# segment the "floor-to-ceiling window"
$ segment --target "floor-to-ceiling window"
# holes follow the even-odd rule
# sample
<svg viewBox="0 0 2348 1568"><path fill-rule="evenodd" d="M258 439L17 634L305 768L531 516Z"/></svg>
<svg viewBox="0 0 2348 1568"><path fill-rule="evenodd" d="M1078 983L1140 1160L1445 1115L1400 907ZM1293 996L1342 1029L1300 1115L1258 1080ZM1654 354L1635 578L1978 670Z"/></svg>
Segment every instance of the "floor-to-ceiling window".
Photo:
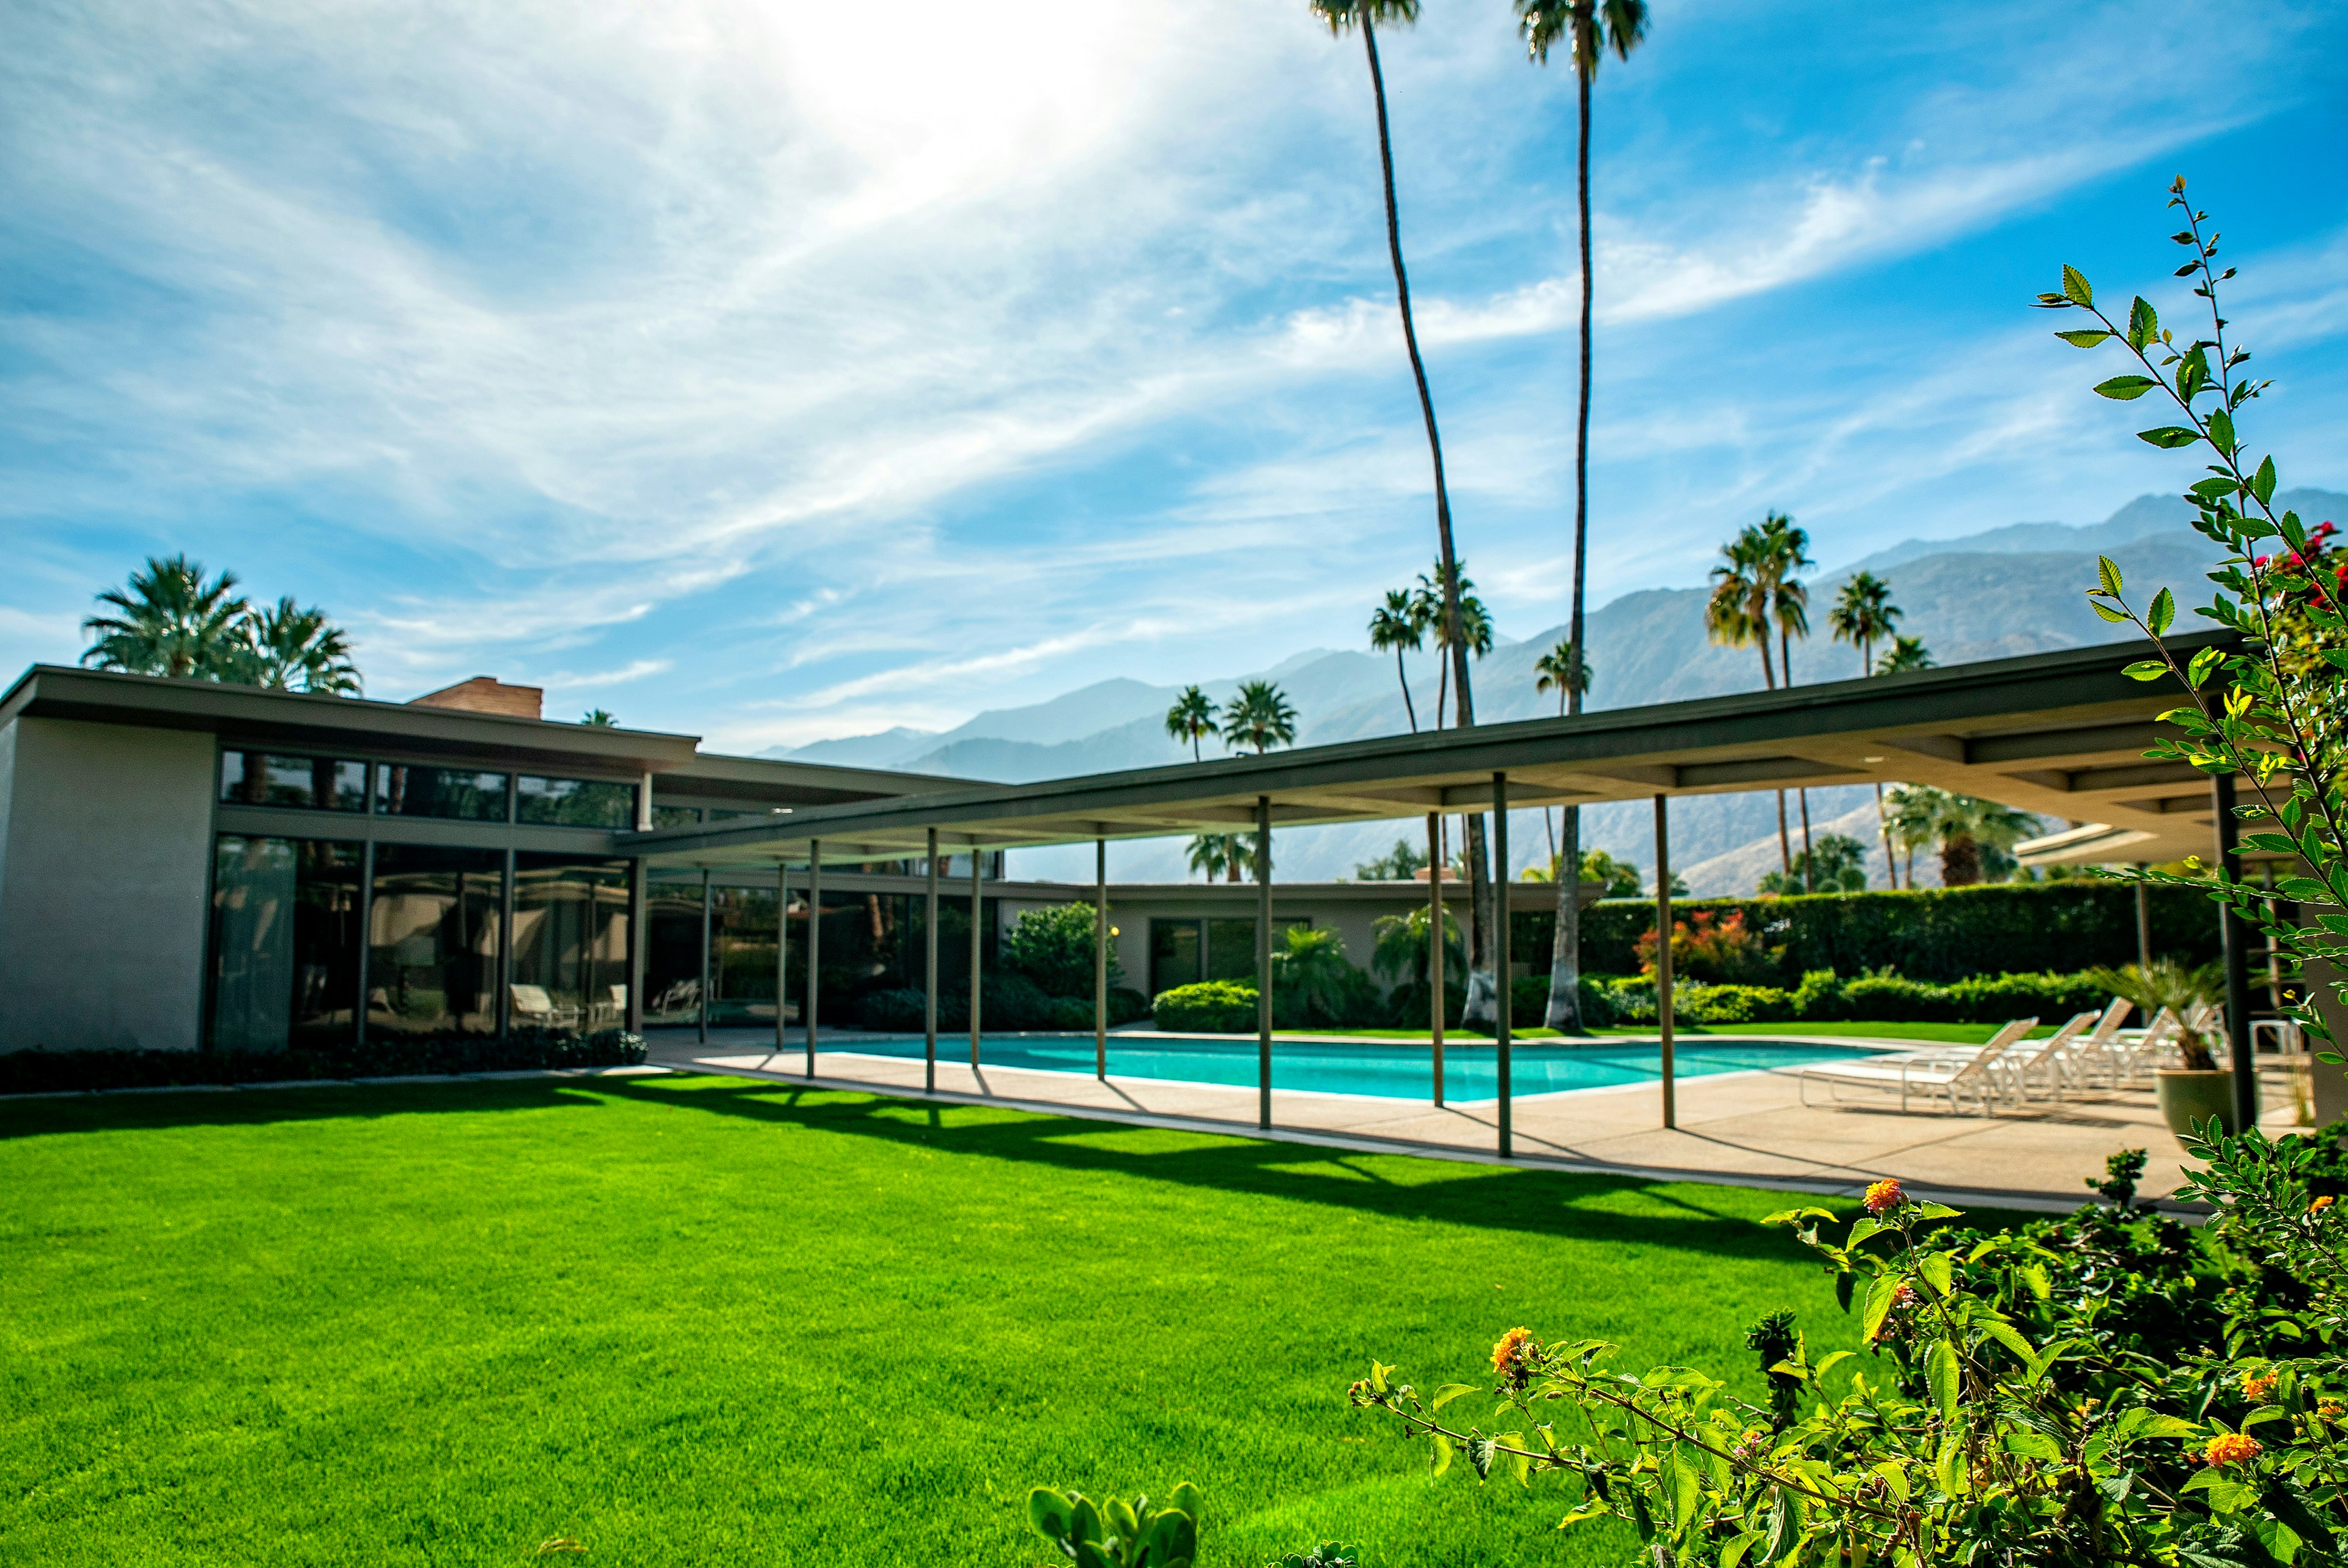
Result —
<svg viewBox="0 0 2348 1568"><path fill-rule="evenodd" d="M213 895L211 1044L217 1050L264 1050L345 1044L351 1040L357 996L362 846L356 843L224 835L216 841Z"/></svg>
<svg viewBox="0 0 2348 1568"><path fill-rule="evenodd" d="M698 876L689 880L653 880L647 888L644 1022L647 1026L693 1025L698 1021L703 972L703 885Z"/></svg>
<svg viewBox="0 0 2348 1568"><path fill-rule="evenodd" d="M736 1026L774 1022L777 1002L778 899L774 887L721 886L713 889L710 1022Z"/></svg>
<svg viewBox="0 0 2348 1568"><path fill-rule="evenodd" d="M621 1026L625 1020L629 925L628 862L622 860L581 860L557 854L516 853L510 1020L514 1026L591 1031Z"/></svg>
<svg viewBox="0 0 2348 1568"><path fill-rule="evenodd" d="M368 1029L409 1033L497 1031L504 858L503 851L380 844L375 849L374 902L369 916Z"/></svg>

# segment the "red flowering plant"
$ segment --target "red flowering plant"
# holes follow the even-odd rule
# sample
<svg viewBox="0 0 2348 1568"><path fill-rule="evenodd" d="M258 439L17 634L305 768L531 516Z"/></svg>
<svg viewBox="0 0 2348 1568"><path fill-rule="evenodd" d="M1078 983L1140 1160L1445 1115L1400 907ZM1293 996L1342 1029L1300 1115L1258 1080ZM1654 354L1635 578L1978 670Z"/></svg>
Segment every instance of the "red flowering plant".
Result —
<svg viewBox="0 0 2348 1568"><path fill-rule="evenodd" d="M1743 910L1731 908L1724 918L1709 908L1694 910L1689 919L1673 921L1672 954L1674 973L1684 979L1718 984L1759 984L1778 979L1783 948L1767 947L1761 934L1749 928ZM1637 940L1634 950L1642 974L1654 974L1659 943L1657 929L1651 927Z"/></svg>

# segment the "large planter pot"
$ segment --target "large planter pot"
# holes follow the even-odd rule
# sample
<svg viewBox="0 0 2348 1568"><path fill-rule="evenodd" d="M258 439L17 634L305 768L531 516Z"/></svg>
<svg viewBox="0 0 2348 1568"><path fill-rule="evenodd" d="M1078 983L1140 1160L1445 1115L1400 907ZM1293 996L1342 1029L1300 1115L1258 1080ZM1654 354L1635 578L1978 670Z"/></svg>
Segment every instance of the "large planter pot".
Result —
<svg viewBox="0 0 2348 1568"><path fill-rule="evenodd" d="M2230 1071L2199 1071L2178 1069L2156 1070L2157 1104L2169 1129L2181 1140L2192 1132L2193 1123L2218 1117L2226 1133L2238 1133L2232 1091L2233 1073Z"/></svg>

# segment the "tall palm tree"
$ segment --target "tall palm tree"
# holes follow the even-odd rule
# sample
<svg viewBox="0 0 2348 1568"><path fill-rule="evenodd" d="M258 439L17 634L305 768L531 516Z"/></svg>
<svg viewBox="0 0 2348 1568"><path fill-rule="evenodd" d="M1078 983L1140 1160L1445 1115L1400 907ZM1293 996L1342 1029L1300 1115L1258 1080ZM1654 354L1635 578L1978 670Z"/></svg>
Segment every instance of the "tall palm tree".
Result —
<svg viewBox="0 0 2348 1568"><path fill-rule="evenodd" d="M615 715L599 707L589 710L579 722L584 727L616 727L617 722Z"/></svg>
<svg viewBox="0 0 2348 1568"><path fill-rule="evenodd" d="M363 688L362 676L352 660L348 635L327 620L323 610L301 608L288 596L269 609L249 611L242 625L249 653L251 683L267 688L348 696L359 695Z"/></svg>
<svg viewBox="0 0 2348 1568"><path fill-rule="evenodd" d="M1438 559L1431 573L1419 574L1413 604L1423 609L1439 651L1447 656L1455 651L1455 642L1464 646L1468 653L1478 659L1488 653L1494 642L1490 615L1480 600L1472 593L1475 580L1464 575L1464 560L1448 569ZM1437 728L1444 727L1444 710L1449 696L1451 665L1447 657L1440 661ZM1460 630L1456 639L1451 628L1456 624ZM1446 610L1447 606L1456 610L1456 618Z"/></svg>
<svg viewBox="0 0 2348 1568"><path fill-rule="evenodd" d="M1193 837L1188 847L1188 863L1190 869L1200 872L1210 883L1220 876L1230 882L1239 882L1252 866L1252 849L1245 836L1241 835L1200 835Z"/></svg>
<svg viewBox="0 0 2348 1568"><path fill-rule="evenodd" d="M86 618L80 629L94 639L79 661L94 668L177 678L236 679L242 672L245 645L240 629L251 607L233 592L237 579L227 571L207 583L203 568L182 554L161 559L148 558L143 570L132 572L126 589L108 589L97 597L119 613Z"/></svg>
<svg viewBox="0 0 2348 1568"><path fill-rule="evenodd" d="M1764 665L1765 689L1775 690L1776 683L1770 647L1772 591L1769 544L1758 526L1749 526L1722 548L1723 560L1710 570L1713 586L1704 616L1709 641L1728 647L1757 646ZM1782 874L1790 878L1793 866L1784 804L1784 791L1776 792Z"/></svg>
<svg viewBox="0 0 2348 1568"><path fill-rule="evenodd" d="M1769 593L1768 617L1777 631L1780 647L1779 671L1787 689L1791 687L1790 641L1808 634L1807 586L1793 574L1815 564L1807 554L1807 533L1788 516L1771 509L1758 528L1760 569ZM1809 866L1814 863L1806 788L1797 790L1805 847L1805 886L1814 892ZM1782 848L1789 847L1785 842L1785 791L1776 791Z"/></svg>
<svg viewBox="0 0 2348 1568"><path fill-rule="evenodd" d="M1534 666L1537 692L1558 692L1560 718L1567 714L1569 702L1586 692L1592 671L1580 655L1570 636L1562 639L1536 660ZM1552 864L1561 865L1552 812L1547 807L1543 811ZM1574 808L1569 808L1569 834L1578 838L1578 818ZM1578 971L1578 931L1576 935L1576 968ZM1578 915L1578 897L1575 905Z"/></svg>
<svg viewBox="0 0 2348 1568"><path fill-rule="evenodd" d="M1205 695L1200 687L1192 685L1185 688L1166 713L1165 725L1168 733L1179 742L1186 741L1193 746L1195 761L1201 760L1200 737L1217 734L1217 705Z"/></svg>
<svg viewBox="0 0 2348 1568"><path fill-rule="evenodd" d="M1895 636L1891 646L1877 663L1876 673L1884 674L1934 668L1935 662L1919 636Z"/></svg>
<svg viewBox="0 0 2348 1568"><path fill-rule="evenodd" d="M1860 654L1862 678L1874 673L1873 644L1892 636L1903 611L1890 601L1890 585L1869 572L1860 571L1845 581L1828 616L1832 640L1852 643ZM1898 867L1893 854L1882 783L1874 785L1879 810L1879 827L1886 859L1888 882L1894 890L1899 886Z"/></svg>
<svg viewBox="0 0 2348 1568"><path fill-rule="evenodd" d="M1644 36L1649 18L1645 0L1515 0L1520 27L1535 64L1546 64L1550 48L1560 37L1570 41L1578 90L1577 186L1581 267L1580 370L1576 442L1576 496L1572 572L1568 642L1576 649L1586 647L1584 615L1594 286L1591 202L1591 122L1594 77L1608 47L1625 62ZM1577 876L1560 876L1546 1024L1570 1032L1580 1032L1578 958L1580 908ZM1579 865L1579 807L1568 805L1562 813L1562 866ZM1568 688L1568 711L1580 712L1581 692Z"/></svg>
<svg viewBox="0 0 2348 1568"><path fill-rule="evenodd" d="M1404 660L1404 651L1420 650L1426 621L1419 612L1413 593L1406 589L1387 591L1384 604L1373 611L1368 629L1371 646L1377 651L1392 651L1396 660L1398 680L1411 732L1416 733L1416 719Z"/></svg>
<svg viewBox="0 0 2348 1568"><path fill-rule="evenodd" d="M1251 745L1260 756L1272 746L1293 743L1297 713L1276 684L1262 680L1242 682L1237 694L1224 711L1221 736L1229 746Z"/></svg>
<svg viewBox="0 0 2348 1568"><path fill-rule="evenodd" d="M1307 0L1312 10L1337 36L1353 25L1360 28L1374 93L1390 259L1395 281L1400 320L1430 449L1439 548L1442 637L1437 643L1448 655L1448 675L1457 691L1457 725L1468 728L1475 723L1468 666L1471 638L1463 625L1462 582L1454 540L1437 423L1424 363L1416 337L1401 243L1389 119L1375 33L1378 21L1411 23L1418 18L1418 0ZM1471 898L1471 959L1468 1017L1489 1012L1497 984L1488 972L1487 937L1491 926L1491 897L1480 815L1468 817Z"/></svg>

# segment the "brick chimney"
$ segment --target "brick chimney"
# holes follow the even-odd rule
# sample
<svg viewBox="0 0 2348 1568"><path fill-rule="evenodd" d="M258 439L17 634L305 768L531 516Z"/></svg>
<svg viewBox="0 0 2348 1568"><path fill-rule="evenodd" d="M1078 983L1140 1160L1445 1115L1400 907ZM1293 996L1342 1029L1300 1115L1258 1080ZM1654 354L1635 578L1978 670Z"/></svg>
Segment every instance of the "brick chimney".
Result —
<svg viewBox="0 0 2348 1568"><path fill-rule="evenodd" d="M507 684L483 674L412 700L408 705L427 706L537 720L542 718L542 688Z"/></svg>

